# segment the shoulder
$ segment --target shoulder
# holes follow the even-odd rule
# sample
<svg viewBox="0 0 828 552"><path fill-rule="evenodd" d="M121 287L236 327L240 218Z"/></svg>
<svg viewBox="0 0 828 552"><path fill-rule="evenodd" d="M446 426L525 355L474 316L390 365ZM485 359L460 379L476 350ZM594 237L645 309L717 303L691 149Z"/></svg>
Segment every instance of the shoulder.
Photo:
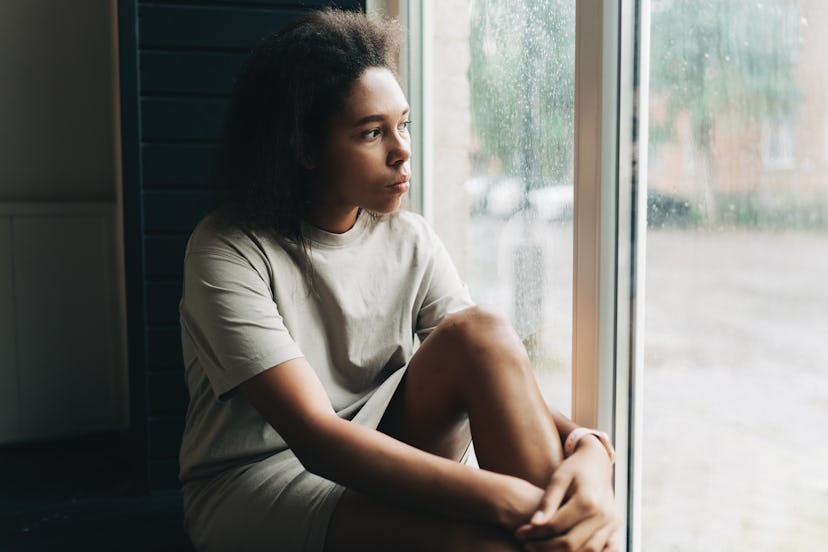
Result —
<svg viewBox="0 0 828 552"><path fill-rule="evenodd" d="M242 257L246 258L259 257L263 254L272 255L275 251L283 249L280 241L264 232L246 230L233 222L220 211L214 211L203 218L197 225L191 234L187 244L186 255L201 254L224 254L235 257Z"/></svg>
<svg viewBox="0 0 828 552"><path fill-rule="evenodd" d="M215 274L220 272L224 274L246 272L255 272L262 280L268 280L276 268L290 264L289 257L275 239L255 232L244 230L226 219L220 212L213 212L202 219L193 231L186 246L184 261L185 274L197 275Z"/></svg>
<svg viewBox="0 0 828 552"><path fill-rule="evenodd" d="M248 239L242 230L228 221L219 211L214 211L203 218L197 225L190 235L187 248L187 253L202 251L218 251L230 249L239 244L243 243Z"/></svg>

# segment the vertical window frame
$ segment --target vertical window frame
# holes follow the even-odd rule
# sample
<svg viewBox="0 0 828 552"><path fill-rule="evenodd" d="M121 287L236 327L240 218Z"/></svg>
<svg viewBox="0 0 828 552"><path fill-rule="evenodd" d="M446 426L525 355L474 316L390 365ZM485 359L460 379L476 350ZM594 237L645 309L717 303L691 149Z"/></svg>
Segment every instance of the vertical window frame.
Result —
<svg viewBox="0 0 828 552"><path fill-rule="evenodd" d="M616 502L626 524L626 549L640 550L641 383L643 352L644 265L646 241L646 189L649 37L649 0L579 0L576 5L575 165L575 201L573 279L573 420L582 425L599 428L611 434L618 453L615 474Z"/></svg>
<svg viewBox="0 0 828 552"><path fill-rule="evenodd" d="M425 38L432 36L432 2L416 0L366 0L366 13L395 19L399 21L405 32L398 61L401 84L408 99L413 121L411 134L412 140L412 172L415 176L418 185L412 187L409 193L409 200L411 209L423 215L429 222L433 222L432 195L433 172L430 151L424 146L431 141L433 127L431 122L430 111L424 107L431 103L431 90L432 54L431 41Z"/></svg>

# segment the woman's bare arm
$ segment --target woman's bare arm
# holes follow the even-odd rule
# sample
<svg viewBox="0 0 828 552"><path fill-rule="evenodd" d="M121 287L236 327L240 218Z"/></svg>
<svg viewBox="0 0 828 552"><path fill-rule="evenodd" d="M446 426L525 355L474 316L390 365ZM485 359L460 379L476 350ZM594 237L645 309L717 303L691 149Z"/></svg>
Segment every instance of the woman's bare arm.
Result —
<svg viewBox="0 0 828 552"><path fill-rule="evenodd" d="M297 358L278 365L244 382L239 388L251 403L282 436L305 467L311 472L368 495L392 502L458 518L498 524L513 529L528 520L539 504L543 493L541 489L521 479L484 470L477 470L413 447L380 432L342 419L335 414L325 391L312 368L304 358Z"/></svg>

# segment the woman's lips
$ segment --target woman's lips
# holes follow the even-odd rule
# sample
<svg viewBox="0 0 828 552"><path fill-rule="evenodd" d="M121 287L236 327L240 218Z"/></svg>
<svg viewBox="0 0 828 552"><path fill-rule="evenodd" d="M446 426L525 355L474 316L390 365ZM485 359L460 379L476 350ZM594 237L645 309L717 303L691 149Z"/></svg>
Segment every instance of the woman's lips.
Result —
<svg viewBox="0 0 828 552"><path fill-rule="evenodd" d="M409 181L407 177L398 181L394 183L387 185L386 188L390 191L396 193L404 193L408 191L410 187Z"/></svg>

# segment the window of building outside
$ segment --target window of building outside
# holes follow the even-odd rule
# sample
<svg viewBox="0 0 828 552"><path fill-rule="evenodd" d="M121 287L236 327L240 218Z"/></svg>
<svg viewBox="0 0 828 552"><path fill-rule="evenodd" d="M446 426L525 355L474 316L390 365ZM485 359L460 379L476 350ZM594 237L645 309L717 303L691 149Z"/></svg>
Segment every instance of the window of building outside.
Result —
<svg viewBox="0 0 828 552"><path fill-rule="evenodd" d="M430 138L425 145L430 181L425 199L427 215L443 240L476 302L496 306L509 316L528 351L543 394L551 405L568 415L571 405L573 144L575 0L446 0L431 5L430 29L423 34L424 50L432 53L424 62L430 84L429 118Z"/></svg>
<svg viewBox="0 0 828 552"><path fill-rule="evenodd" d="M720 551L823 550L828 539L828 386L826 382L828 319L828 142L825 61L828 57L828 4L822 0L651 0L649 174L644 354L641 543L644 551Z"/></svg>

